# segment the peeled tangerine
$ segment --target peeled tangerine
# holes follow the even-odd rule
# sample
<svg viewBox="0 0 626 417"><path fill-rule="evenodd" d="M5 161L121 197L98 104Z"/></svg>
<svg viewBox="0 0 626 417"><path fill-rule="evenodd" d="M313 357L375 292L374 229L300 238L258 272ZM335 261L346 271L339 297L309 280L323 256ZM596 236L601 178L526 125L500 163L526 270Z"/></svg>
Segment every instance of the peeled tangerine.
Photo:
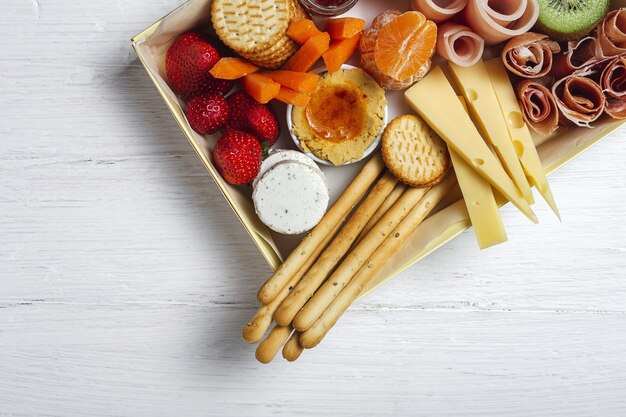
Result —
<svg viewBox="0 0 626 417"><path fill-rule="evenodd" d="M435 23L426 19L422 13L414 11L402 13L397 10L388 10L375 18L370 28L364 32L360 42L361 60L361 67L367 72L384 88L388 90L399 90L406 89L425 76L431 66L431 58L434 52L437 36L437 27Z"/></svg>

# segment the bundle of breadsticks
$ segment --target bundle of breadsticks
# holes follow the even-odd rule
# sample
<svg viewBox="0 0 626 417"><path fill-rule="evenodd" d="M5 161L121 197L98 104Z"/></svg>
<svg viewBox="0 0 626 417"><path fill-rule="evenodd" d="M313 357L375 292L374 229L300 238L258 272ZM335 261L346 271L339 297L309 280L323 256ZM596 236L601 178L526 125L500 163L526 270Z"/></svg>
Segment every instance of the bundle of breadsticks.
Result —
<svg viewBox="0 0 626 417"><path fill-rule="evenodd" d="M349 307L370 285L376 274L393 253L397 251L430 212L456 184L455 175L449 173L449 156L444 143L434 134L425 130L420 119L415 116L401 116L387 125L382 142L382 155L378 154L368 161L315 228L310 231L261 288L257 296L262 305L244 328L243 338L252 344L261 341L256 350L256 358L266 364L273 359L282 346L283 357L289 361L295 361L305 349L315 347ZM402 157L407 148L418 154L413 158ZM262 340L273 321L275 325L266 337Z"/></svg>

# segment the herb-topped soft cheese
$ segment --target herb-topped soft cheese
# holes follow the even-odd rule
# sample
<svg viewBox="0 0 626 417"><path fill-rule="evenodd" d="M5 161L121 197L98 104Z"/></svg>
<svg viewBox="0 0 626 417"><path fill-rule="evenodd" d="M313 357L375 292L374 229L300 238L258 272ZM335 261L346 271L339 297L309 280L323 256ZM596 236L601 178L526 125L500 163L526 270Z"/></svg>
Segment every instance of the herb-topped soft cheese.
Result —
<svg viewBox="0 0 626 417"><path fill-rule="evenodd" d="M298 234L308 231L318 223L326 212L329 201L329 195L327 186L319 170L305 164L293 161L284 161L278 163L266 172L257 182L252 196L257 214L263 223L276 232L286 234Z"/></svg>

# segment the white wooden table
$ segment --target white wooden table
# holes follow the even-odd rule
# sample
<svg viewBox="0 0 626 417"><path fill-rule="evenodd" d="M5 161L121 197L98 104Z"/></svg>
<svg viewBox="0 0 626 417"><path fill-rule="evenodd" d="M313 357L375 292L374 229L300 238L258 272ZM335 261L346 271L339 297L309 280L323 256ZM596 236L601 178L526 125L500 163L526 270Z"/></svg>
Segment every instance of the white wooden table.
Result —
<svg viewBox="0 0 626 417"><path fill-rule="evenodd" d="M478 251L471 231L463 235L366 298L349 311L323 343L292 365L281 360L265 367L254 360L254 347L241 341L241 328L256 308L255 292L270 271L184 138L130 49L128 38L179 4L179 0L136 0L100 1L4 0L0 14L0 416L309 416L327 413L336 416L626 416L626 129L613 135L555 174L550 180L564 220L560 225L542 202L536 209L542 223L533 227L510 207L503 211L511 242L484 252Z"/></svg>

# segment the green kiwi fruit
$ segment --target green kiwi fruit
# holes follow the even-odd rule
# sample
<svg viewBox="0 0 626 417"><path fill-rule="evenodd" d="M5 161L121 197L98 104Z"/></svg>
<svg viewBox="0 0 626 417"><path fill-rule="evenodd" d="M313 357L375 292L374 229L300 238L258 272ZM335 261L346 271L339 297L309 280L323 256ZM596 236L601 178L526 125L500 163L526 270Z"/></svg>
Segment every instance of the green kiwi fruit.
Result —
<svg viewBox="0 0 626 417"><path fill-rule="evenodd" d="M539 8L539 17L534 29L537 32L543 33L549 36L556 41L561 42L580 39L590 32L608 12L610 0L538 0Z"/></svg>

